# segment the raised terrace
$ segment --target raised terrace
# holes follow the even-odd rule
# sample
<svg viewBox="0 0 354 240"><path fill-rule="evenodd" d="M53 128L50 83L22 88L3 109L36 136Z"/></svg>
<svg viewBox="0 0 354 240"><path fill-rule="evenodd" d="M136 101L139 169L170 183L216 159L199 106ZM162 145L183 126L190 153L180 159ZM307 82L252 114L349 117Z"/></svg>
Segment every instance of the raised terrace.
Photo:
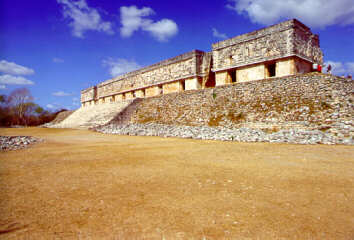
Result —
<svg viewBox="0 0 354 240"><path fill-rule="evenodd" d="M309 28L297 20L293 19L260 30L245 34L213 44L211 53L195 50L125 74L103 82L97 85L81 91L81 100L82 106L86 106L111 102L119 102L136 98L143 98L172 93L213 87L233 83L251 81L275 77L280 77L311 72L313 63L322 64L323 55L319 45L319 37L311 32Z"/></svg>

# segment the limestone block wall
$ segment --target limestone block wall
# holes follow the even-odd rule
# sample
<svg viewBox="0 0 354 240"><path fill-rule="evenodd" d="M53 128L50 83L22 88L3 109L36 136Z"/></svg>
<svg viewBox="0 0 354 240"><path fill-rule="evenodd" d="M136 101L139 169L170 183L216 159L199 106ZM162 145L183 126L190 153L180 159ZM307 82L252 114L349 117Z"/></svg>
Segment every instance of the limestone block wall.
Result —
<svg viewBox="0 0 354 240"><path fill-rule="evenodd" d="M258 65L252 65L248 67L244 67L237 70L236 73L236 81L239 82L245 82L249 81L256 80L264 79L265 75L265 66L264 64L260 64Z"/></svg>
<svg viewBox="0 0 354 240"><path fill-rule="evenodd" d="M245 127L258 127L270 129L276 128L280 129L294 127L306 129L322 129L330 131L337 131L342 124L352 124L354 113L354 80L342 78L331 75L315 73L306 74L277 78L267 79L222 86L211 89L205 89L165 95L143 99L129 117L131 123L157 123L177 125L204 126ZM354 134L348 130L345 134Z"/></svg>
<svg viewBox="0 0 354 240"><path fill-rule="evenodd" d="M91 87L87 89L81 91L81 101L82 103L91 101L95 99L96 95L96 87Z"/></svg>
<svg viewBox="0 0 354 240"><path fill-rule="evenodd" d="M218 72L215 77L216 86L222 86L220 85L230 84L232 81L230 74L226 71L221 71L223 72Z"/></svg>
<svg viewBox="0 0 354 240"><path fill-rule="evenodd" d="M145 89L139 89L141 90L136 90L135 92L135 96L140 98L144 98L145 96Z"/></svg>
<svg viewBox="0 0 354 240"><path fill-rule="evenodd" d="M119 92L130 91L145 88L149 86L163 84L201 75L200 68L197 68L197 63L203 60L204 52L195 49L194 51L178 56L144 68L140 69L101 83L97 87L97 98L105 97L105 96L118 94ZM166 93L175 91L170 89L171 87L166 86Z"/></svg>
<svg viewBox="0 0 354 240"><path fill-rule="evenodd" d="M166 94L170 93L179 92L183 91L184 89L182 82L178 81L176 82L168 83L163 85L163 93Z"/></svg>
<svg viewBox="0 0 354 240"><path fill-rule="evenodd" d="M294 23L294 27L292 31L293 33L293 37L291 38L292 44L292 53L314 63L323 64L323 54L320 48L319 37L318 35L312 34L310 29L303 24L295 20Z"/></svg>
<svg viewBox="0 0 354 240"><path fill-rule="evenodd" d="M292 28L292 22L288 21L271 27L242 35L216 43L212 45L213 51L213 71L217 71L256 63L278 58L281 58L290 54L292 46L290 40L293 35Z"/></svg>
<svg viewBox="0 0 354 240"><path fill-rule="evenodd" d="M160 85L146 88L146 97L150 97L155 96L162 94L162 86L158 86Z"/></svg>
<svg viewBox="0 0 354 240"><path fill-rule="evenodd" d="M201 89L202 87L202 81L201 77L193 77L195 78L186 79L184 83L184 90L192 90Z"/></svg>
<svg viewBox="0 0 354 240"><path fill-rule="evenodd" d="M293 19L260 30L245 34L216 43L212 45L213 63L213 71L218 72L226 69L235 68L247 65L259 63L291 56L296 56L304 58L311 62L322 63L322 53L319 46L319 40L318 36L313 34L308 28L297 20Z"/></svg>
<svg viewBox="0 0 354 240"><path fill-rule="evenodd" d="M292 75L297 73L295 67L295 59L293 58L286 58L288 59L283 59L276 61L276 75L277 77L281 77L289 75ZM312 66L312 64L308 64L311 66ZM268 75L267 77L269 77L269 72ZM308 72L310 72L309 70Z"/></svg>

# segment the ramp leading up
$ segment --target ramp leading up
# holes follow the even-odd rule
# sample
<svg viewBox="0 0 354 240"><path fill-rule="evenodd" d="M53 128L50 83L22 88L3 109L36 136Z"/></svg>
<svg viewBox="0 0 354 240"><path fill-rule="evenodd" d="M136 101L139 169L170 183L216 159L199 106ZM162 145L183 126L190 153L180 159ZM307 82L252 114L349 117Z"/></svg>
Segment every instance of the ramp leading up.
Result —
<svg viewBox="0 0 354 240"><path fill-rule="evenodd" d="M72 128L87 129L92 127L96 127L107 123L113 119L123 110L133 102L133 100L128 100L121 102L107 103L89 106L79 108L79 109L74 112L60 123L48 126L54 128Z"/></svg>

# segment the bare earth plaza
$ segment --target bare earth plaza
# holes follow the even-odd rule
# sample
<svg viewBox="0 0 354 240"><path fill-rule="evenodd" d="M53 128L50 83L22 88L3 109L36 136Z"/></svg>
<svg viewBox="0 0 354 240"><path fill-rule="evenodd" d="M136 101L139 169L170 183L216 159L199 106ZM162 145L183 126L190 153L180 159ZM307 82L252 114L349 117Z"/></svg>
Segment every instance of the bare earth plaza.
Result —
<svg viewBox="0 0 354 240"><path fill-rule="evenodd" d="M320 47L320 37L298 20L292 19L255 31L214 43L210 52L194 50L140 69L117 76L81 91L81 106L76 111L59 113L56 119L41 127L1 128L1 136L32 136L34 140L21 149L0 151L0 239L184 239L236 239L354 239L354 83L352 79L318 71L318 67L323 65L323 54Z"/></svg>

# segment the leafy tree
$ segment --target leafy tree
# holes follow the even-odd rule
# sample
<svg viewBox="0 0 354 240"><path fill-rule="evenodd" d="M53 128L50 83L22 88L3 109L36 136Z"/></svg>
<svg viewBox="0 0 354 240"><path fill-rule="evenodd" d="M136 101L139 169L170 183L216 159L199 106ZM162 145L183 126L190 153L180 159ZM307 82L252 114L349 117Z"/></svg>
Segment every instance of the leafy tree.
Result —
<svg viewBox="0 0 354 240"><path fill-rule="evenodd" d="M34 113L37 113L39 115L45 112L43 108L38 105L37 106L34 111L36 112Z"/></svg>

